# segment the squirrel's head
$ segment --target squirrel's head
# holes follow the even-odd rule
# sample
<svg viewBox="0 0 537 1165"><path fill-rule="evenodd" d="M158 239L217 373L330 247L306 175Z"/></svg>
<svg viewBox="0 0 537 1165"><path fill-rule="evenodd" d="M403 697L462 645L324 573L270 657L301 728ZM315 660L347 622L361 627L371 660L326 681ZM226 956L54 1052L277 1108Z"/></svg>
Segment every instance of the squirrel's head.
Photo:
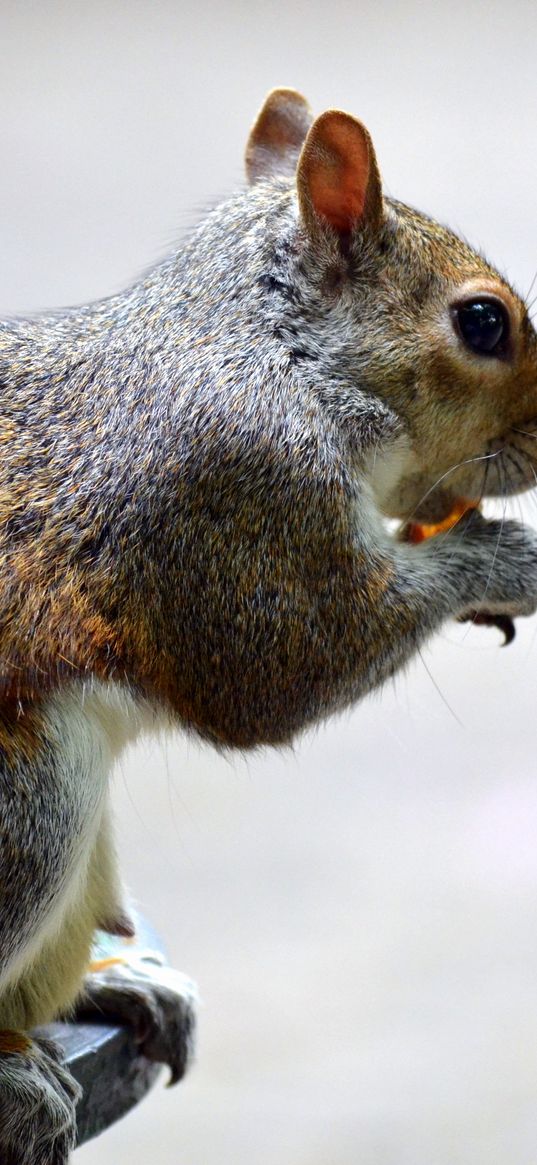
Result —
<svg viewBox="0 0 537 1165"><path fill-rule="evenodd" d="M288 263L282 278L294 292L283 296L280 332L294 348L295 359L352 441L353 407L357 416L364 392L381 398L400 418L404 436L377 459L374 485L385 513L398 518L442 519L456 496L476 500L485 495L507 495L534 486L537 480L537 337L523 302L493 267L455 235L426 216L384 196L371 136L360 121L334 109L313 120L305 100L293 90L279 89L269 95L253 128L247 145L246 164L249 181L288 189L291 212L290 240L277 261Z"/></svg>

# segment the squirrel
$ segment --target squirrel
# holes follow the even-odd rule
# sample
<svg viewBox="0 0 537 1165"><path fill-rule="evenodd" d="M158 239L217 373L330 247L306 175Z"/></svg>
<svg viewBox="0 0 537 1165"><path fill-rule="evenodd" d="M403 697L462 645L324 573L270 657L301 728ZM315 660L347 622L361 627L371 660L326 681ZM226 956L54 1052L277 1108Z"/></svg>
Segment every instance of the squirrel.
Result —
<svg viewBox="0 0 537 1165"><path fill-rule="evenodd" d="M95 928L127 935L133 932L114 860L107 783L114 759L128 740L163 723L194 732L220 749L286 744L305 728L360 699L394 674L448 618L468 615L527 616L537 609L537 535L519 522L488 520L473 509L447 533L413 546L393 533L387 520L441 522L459 498L505 497L535 485L537 468L537 337L523 301L484 258L434 220L384 195L372 140L362 122L333 109L314 119L303 96L282 88L269 94L249 136L246 152L247 187L213 210L182 246L127 290L86 306L0 323L1 440L0 484L0 1160L21 1165L65 1165L74 1142L77 1089L54 1046L31 1031L78 1004L129 1015L129 971L85 977ZM155 983L147 992L141 1047L169 1064L176 1079L185 1068L192 1029L192 1000Z"/></svg>

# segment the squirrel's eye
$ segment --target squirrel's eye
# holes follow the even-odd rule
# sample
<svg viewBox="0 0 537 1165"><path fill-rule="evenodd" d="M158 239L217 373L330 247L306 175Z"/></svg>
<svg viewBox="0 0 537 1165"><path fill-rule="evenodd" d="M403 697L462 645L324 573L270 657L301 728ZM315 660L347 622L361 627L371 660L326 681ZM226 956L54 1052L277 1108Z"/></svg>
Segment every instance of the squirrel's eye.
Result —
<svg viewBox="0 0 537 1165"><path fill-rule="evenodd" d="M476 353L491 356L500 356L504 354L509 332L509 318L506 307L498 300L477 299L454 307L455 317L460 335L467 346Z"/></svg>

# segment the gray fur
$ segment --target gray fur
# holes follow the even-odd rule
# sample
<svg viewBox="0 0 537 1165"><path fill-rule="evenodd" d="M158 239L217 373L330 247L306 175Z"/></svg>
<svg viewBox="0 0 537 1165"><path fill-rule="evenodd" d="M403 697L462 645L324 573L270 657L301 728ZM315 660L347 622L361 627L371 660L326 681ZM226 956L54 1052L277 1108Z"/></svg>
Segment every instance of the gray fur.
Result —
<svg viewBox="0 0 537 1165"><path fill-rule="evenodd" d="M2 1165L65 1165L75 1144L76 1134L75 1106L81 1091L69 1072L61 1066L58 1048L49 1040L34 1039L27 1053L0 1057L0 1140Z"/></svg>
<svg viewBox="0 0 537 1165"><path fill-rule="evenodd" d="M259 182L213 211L185 245L123 293L83 308L0 324L2 419L0 471L0 683L9 741L0 775L0 965L6 977L0 1009L19 1004L22 1024L28 969L16 976L19 952L47 930L52 963L75 929L63 897L73 870L102 871L100 803L93 784L94 770L107 766L104 730L68 703L89 678L124 685L134 702L160 708L177 723L220 745L244 748L288 742L300 731L369 692L401 667L446 618L479 610L527 616L537 607L537 536L520 525L467 517L448 535L413 548L387 535L380 509L396 517L439 516L455 497L524 488L534 479L536 458L528 434L537 414L536 339L525 315L520 326L526 362L523 371L486 367L465 356L449 327L450 300L466 279L500 280L494 270L449 232L398 203L387 203L374 231L363 224L344 239L320 222L312 233L299 215L294 182L277 178ZM13 1103L23 1066L0 1055L0 1102L9 1109L8 1129L25 1115ZM122 913L98 886L86 910L87 928L77 939L82 967L92 925ZM376 485L375 462L395 467L403 443L406 452L383 500ZM502 394L465 391L469 382L482 386L487 375L506 383ZM60 898L64 904L63 929L52 941L47 922ZM70 1133L50 1160L37 1153L31 1165L64 1165ZM33 740L25 744L25 724L34 716ZM513 413L514 382L520 397L520 415ZM23 1151L16 1165L30 1165Z"/></svg>

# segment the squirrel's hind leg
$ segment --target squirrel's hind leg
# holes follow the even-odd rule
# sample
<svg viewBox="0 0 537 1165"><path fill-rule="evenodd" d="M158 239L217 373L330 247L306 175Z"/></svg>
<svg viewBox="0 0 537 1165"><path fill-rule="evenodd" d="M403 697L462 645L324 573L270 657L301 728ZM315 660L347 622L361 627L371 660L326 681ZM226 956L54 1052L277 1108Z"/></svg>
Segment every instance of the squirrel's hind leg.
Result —
<svg viewBox="0 0 537 1165"><path fill-rule="evenodd" d="M76 1104L80 1096L80 1089L69 1072L62 1067L60 1050L53 1042L11 1031L0 1031L0 1140L2 1165L66 1165L76 1141Z"/></svg>
<svg viewBox="0 0 537 1165"><path fill-rule="evenodd" d="M84 877L80 879L78 897L72 901L60 925L45 938L38 953L17 980L6 988L0 998L0 1083L0 1165L66 1165L76 1141L76 1104L80 1097L80 1088L62 1062L62 1052L54 1041L13 1029L22 1026L26 1027L72 1011L75 998L79 996L84 973L88 967L95 930L104 921L128 917L121 914L113 850L109 833L108 815L105 809Z"/></svg>
<svg viewBox="0 0 537 1165"><path fill-rule="evenodd" d="M80 991L96 927L120 916L119 896L106 810L108 774L112 757L106 736L90 709L75 691L56 695L30 708L21 718L0 706L0 737L2 762L0 773L0 1165L66 1165L76 1134L75 1106L80 1091L61 1061L61 1052L52 1042L25 1033L71 1008Z"/></svg>

